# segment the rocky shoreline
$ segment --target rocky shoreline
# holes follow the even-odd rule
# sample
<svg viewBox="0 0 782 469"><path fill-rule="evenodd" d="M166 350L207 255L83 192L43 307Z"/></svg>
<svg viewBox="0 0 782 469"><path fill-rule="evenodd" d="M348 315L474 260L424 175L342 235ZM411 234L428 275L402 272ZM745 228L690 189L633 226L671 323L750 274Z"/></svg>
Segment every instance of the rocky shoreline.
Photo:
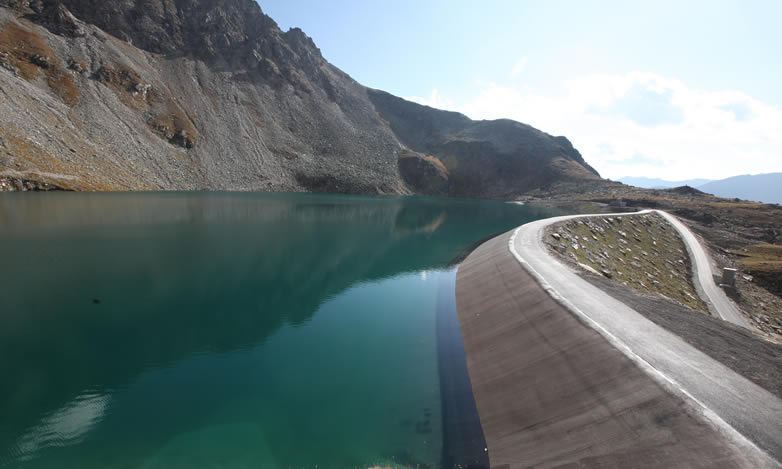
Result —
<svg viewBox="0 0 782 469"><path fill-rule="evenodd" d="M56 191L67 190L56 185L36 180L13 177L0 177L0 192L15 192L38 191Z"/></svg>

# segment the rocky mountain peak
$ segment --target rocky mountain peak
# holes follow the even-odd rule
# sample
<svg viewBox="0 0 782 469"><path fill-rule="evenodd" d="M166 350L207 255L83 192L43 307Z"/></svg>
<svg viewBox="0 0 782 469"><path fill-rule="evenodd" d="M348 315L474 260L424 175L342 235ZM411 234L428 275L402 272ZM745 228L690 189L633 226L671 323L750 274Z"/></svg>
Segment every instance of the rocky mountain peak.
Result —
<svg viewBox="0 0 782 469"><path fill-rule="evenodd" d="M78 18L144 50L156 53L190 55L203 59L213 59L219 56L232 56L242 49L247 50L269 38L281 34L277 24L263 12L258 4L252 0L35 0L39 10L44 10L54 5L62 5Z"/></svg>
<svg viewBox="0 0 782 469"><path fill-rule="evenodd" d="M252 0L78 0L0 0L28 6L34 13L35 20L55 34L73 37L84 34L77 21L93 25L114 36L140 49L169 57L191 57L225 69L246 71L265 81L274 83L297 82L296 70L304 72L310 79L329 87L319 68L326 63L314 41L299 28L293 28L283 34L274 20L264 14L258 3Z"/></svg>
<svg viewBox="0 0 782 469"><path fill-rule="evenodd" d="M312 39L297 27L283 32L254 0L0 0L0 78L5 88L0 103L0 177L10 173L17 179L79 190L141 189L223 189L368 193L416 193L505 199L561 181L582 181L600 178L565 137L554 137L514 120L474 121L464 115L415 104L378 90L367 89L326 61Z"/></svg>

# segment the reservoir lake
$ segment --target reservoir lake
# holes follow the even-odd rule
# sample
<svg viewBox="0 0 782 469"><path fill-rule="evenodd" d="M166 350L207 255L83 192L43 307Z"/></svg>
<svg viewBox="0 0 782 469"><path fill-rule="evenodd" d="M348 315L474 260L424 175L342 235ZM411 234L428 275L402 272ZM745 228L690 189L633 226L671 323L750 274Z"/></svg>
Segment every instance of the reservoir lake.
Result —
<svg viewBox="0 0 782 469"><path fill-rule="evenodd" d="M454 300L454 282L458 262L483 241L529 221L561 214L550 209L491 201L419 197L380 197L304 194L213 193L11 193L0 197L0 467L39 468L365 468L376 466L431 468L486 464L483 440L467 374Z"/></svg>

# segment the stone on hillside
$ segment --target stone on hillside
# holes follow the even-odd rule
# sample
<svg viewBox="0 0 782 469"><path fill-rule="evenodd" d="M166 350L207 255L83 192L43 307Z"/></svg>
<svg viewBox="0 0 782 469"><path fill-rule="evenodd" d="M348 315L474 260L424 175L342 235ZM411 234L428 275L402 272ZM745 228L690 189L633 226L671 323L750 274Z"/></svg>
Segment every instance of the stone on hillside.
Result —
<svg viewBox="0 0 782 469"><path fill-rule="evenodd" d="M588 265L581 263L577 264L583 269L591 273L598 275L601 275L595 269Z"/></svg>
<svg viewBox="0 0 782 469"><path fill-rule="evenodd" d="M49 57L36 54L30 57L30 62L42 68L47 69L51 66L50 59Z"/></svg>
<svg viewBox="0 0 782 469"><path fill-rule="evenodd" d="M15 75L19 74L18 73L18 69L9 62L8 54L4 52L0 52L0 67L1 67L11 72Z"/></svg>
<svg viewBox="0 0 782 469"><path fill-rule="evenodd" d="M77 73L81 74L85 72L86 71L83 65L80 63L76 61L71 61L69 65L69 68Z"/></svg>

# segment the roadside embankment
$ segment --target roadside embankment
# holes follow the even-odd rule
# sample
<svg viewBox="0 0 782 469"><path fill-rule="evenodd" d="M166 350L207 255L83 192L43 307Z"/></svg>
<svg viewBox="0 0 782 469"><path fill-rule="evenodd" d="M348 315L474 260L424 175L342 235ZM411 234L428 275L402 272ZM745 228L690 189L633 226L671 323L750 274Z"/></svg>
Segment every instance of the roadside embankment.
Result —
<svg viewBox="0 0 782 469"><path fill-rule="evenodd" d="M742 200L720 198L686 187L661 190L643 189L607 181L600 181L590 184L561 184L548 191L529 195L525 200L532 205L542 202L552 206L597 203L616 208L625 207L640 207L662 209L675 216L699 237L701 245L706 248L719 269L726 267L738 269L735 289L729 293L731 298L742 311L755 328L761 330L763 337L782 344L782 292L779 288L782 266L775 268L774 264L778 257L764 248L770 246L782 250L782 206ZM746 262L748 256L754 260Z"/></svg>
<svg viewBox="0 0 782 469"><path fill-rule="evenodd" d="M622 286L632 289L639 295L646 297L661 297L669 303L709 314L709 310L693 282L692 262L677 230L657 212L635 215L586 217L557 223L547 227L544 242L552 254L583 272L601 276ZM751 294L757 289L752 281L752 277L743 273L751 268L756 272L780 270L781 261L768 253L782 252L774 245L766 245L754 250L755 246L735 252L742 257L739 265L727 264L740 268L736 286L725 291L735 302L734 309L747 327L759 336L778 344L782 343L782 319L773 315L782 315L780 298L767 294L760 297ZM717 263L725 264L724 259L718 258ZM751 308L747 308L748 301L752 302Z"/></svg>
<svg viewBox="0 0 782 469"><path fill-rule="evenodd" d="M681 239L674 228L661 216L655 213L617 216L596 216L572 219L550 225L545 231L544 242L551 253L572 266L578 266L584 279L630 307L656 324L674 333L694 347L777 396L782 398L782 345L765 331L737 327L717 318L709 316L706 306L697 295L693 282L692 265Z"/></svg>
<svg viewBox="0 0 782 469"><path fill-rule="evenodd" d="M550 250L569 263L577 265L585 270L608 278L649 295L661 295L676 303L708 314L708 310L703 301L699 298L692 280L692 268L685 246L674 228L661 216L655 213L637 214L618 217L592 217L568 220L551 225L546 231L545 241Z"/></svg>

